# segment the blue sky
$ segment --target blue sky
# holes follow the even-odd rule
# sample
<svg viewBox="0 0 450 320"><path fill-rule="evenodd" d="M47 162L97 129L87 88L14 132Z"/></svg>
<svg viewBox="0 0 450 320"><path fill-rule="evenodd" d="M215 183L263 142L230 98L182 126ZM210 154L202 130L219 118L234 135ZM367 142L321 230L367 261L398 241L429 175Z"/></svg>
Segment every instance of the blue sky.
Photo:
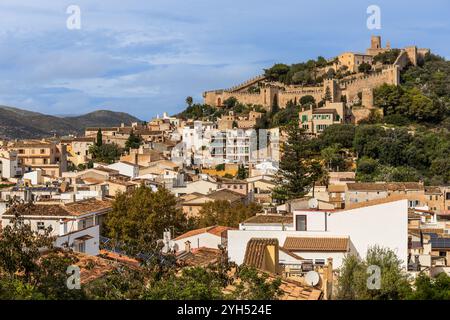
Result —
<svg viewBox="0 0 450 320"><path fill-rule="evenodd" d="M395 47L417 44L450 59L450 2L446 0L414 1L317 0L313 1L293 0L264 1L244 0L131 0L123 1L41 0L1 0L0 7L0 104L51 114L79 114L102 109L128 112L144 120L166 111L173 114L185 108L185 96L192 95L195 101L200 102L202 92L209 89L226 88L261 73L262 69L276 62L292 63L302 61L322 55L328 58L345 51L363 51L369 44L371 34L379 34ZM68 5L78 5L81 10L81 30L68 30L66 26ZM367 7L374 4L381 8L381 30L367 30Z"/></svg>

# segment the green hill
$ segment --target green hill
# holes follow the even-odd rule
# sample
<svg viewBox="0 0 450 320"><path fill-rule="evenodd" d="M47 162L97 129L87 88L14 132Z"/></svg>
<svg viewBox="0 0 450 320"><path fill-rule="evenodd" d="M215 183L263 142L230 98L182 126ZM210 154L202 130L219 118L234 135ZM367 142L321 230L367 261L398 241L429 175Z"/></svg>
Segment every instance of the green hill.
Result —
<svg viewBox="0 0 450 320"><path fill-rule="evenodd" d="M98 126L117 126L123 123L129 124L132 122L141 122L137 118L126 113L101 110L79 116L63 117L53 116L6 106L0 106L0 138L12 139L39 138L51 136L55 134L61 136L71 134L78 135L83 133L85 127Z"/></svg>

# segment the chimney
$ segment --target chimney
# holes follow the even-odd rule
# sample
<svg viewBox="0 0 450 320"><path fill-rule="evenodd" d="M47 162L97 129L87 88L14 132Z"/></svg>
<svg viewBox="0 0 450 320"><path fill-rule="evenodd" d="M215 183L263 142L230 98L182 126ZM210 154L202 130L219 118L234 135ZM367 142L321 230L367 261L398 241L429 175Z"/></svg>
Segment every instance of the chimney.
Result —
<svg viewBox="0 0 450 320"><path fill-rule="evenodd" d="M322 289L324 293L324 299L329 301L332 297L333 285L333 258L329 257L328 259L327 257L327 264L323 271L322 278L323 276Z"/></svg>
<svg viewBox="0 0 450 320"><path fill-rule="evenodd" d="M59 236L63 236L66 232L66 226L65 222L61 219L59 221Z"/></svg>
<svg viewBox="0 0 450 320"><path fill-rule="evenodd" d="M187 252L191 252L191 243L190 241L186 241L185 244L185 251Z"/></svg>

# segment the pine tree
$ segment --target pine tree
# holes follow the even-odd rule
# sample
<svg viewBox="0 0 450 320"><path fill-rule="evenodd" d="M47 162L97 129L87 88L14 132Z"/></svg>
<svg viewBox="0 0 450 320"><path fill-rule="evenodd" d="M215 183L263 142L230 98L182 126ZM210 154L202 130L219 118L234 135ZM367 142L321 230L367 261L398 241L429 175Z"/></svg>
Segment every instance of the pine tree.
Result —
<svg viewBox="0 0 450 320"><path fill-rule="evenodd" d="M237 178L241 180L243 180L247 178L248 176L248 171L242 163L241 165L239 165L237 174Z"/></svg>
<svg viewBox="0 0 450 320"><path fill-rule="evenodd" d="M283 151L276 179L277 187L273 191L273 198L281 202L291 199L303 197L310 189L313 185L316 178L317 178L316 167L311 165L312 153L310 143L310 139L305 132L299 125L297 121L293 121L286 126L285 130L288 136L287 140L283 146Z"/></svg>

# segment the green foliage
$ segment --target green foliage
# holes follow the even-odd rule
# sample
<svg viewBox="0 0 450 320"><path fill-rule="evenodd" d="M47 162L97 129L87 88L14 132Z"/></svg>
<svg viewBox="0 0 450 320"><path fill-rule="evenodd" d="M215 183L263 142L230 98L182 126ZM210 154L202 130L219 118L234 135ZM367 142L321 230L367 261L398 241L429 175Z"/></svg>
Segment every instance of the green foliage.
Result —
<svg viewBox="0 0 450 320"><path fill-rule="evenodd" d="M366 259L362 260L351 254L345 258L338 278L337 299L346 300L395 300L404 299L409 296L411 292L411 288L409 284L407 273L403 271L401 265L402 261L400 261L392 250L375 246L369 248L367 252ZM381 284L380 289L369 289L367 283L370 275L367 271L368 267L373 265L381 268Z"/></svg>
<svg viewBox="0 0 450 320"><path fill-rule="evenodd" d="M290 70L290 66L283 64L275 64L275 65L268 69L264 69L266 78L270 81L283 81Z"/></svg>
<svg viewBox="0 0 450 320"><path fill-rule="evenodd" d="M375 105L383 108L385 116L397 114L406 117L412 121L416 121L420 123L438 123L443 121L449 116L450 104L450 62L442 58L432 55L428 55L423 63L421 63L417 66L412 66L401 72L401 86L396 86L384 84L374 91L374 99Z"/></svg>
<svg viewBox="0 0 450 320"><path fill-rule="evenodd" d="M193 98L191 96L187 96L185 101L189 108L190 107L191 107L193 103Z"/></svg>
<svg viewBox="0 0 450 320"><path fill-rule="evenodd" d="M450 277L443 272L438 275L433 279L428 276L424 274L419 274L416 278L414 284L415 289L408 297L408 299L417 300L450 300Z"/></svg>
<svg viewBox="0 0 450 320"><path fill-rule="evenodd" d="M314 184L323 174L322 166L317 164L314 158L314 154L311 141L304 129L300 128L298 122L294 121L286 126L285 130L287 134L287 140L283 146L283 151L277 175L277 187L274 188L272 197L282 202L290 199L302 197L312 188Z"/></svg>
<svg viewBox="0 0 450 320"><path fill-rule="evenodd" d="M310 60L304 63L293 64L289 66L285 64L276 64L270 68L263 71L265 75L269 81L278 81L284 83L288 85L292 84L305 85L316 85L322 82L324 80L322 78L317 76L318 70L320 68L326 67L329 63L322 57L318 57L318 60Z"/></svg>
<svg viewBox="0 0 450 320"><path fill-rule="evenodd" d="M400 128L385 129L376 125L363 125L357 127L354 140L353 141L354 149L361 159L358 163L358 180L363 181L395 181L416 181L423 177L426 183L433 181L445 184L449 182L449 167L448 154L450 151L450 134L447 132L435 132L422 130L418 130L413 134L409 133L406 129ZM364 157L377 160L378 167L369 173L364 169L365 161ZM363 165L363 171L359 170L361 165Z"/></svg>
<svg viewBox="0 0 450 320"><path fill-rule="evenodd" d="M0 240L0 274L7 274L12 277L17 273L21 273L26 281L31 281L32 275L39 270L38 263L41 248L52 247L52 238L50 237L51 229L47 228L41 232L33 231L30 224L24 222L22 215L26 214L30 209L31 204L14 204L11 208L11 213L15 215L10 224L2 228Z"/></svg>
<svg viewBox="0 0 450 320"><path fill-rule="evenodd" d="M143 142L143 140L141 136L135 134L132 130L126 142L125 143L125 150L129 151L131 149L138 149L141 145Z"/></svg>
<svg viewBox="0 0 450 320"><path fill-rule="evenodd" d="M379 62L386 65L392 65L400 54L400 50L398 49L393 49L379 54L377 55L373 58L373 62L374 64Z"/></svg>
<svg viewBox="0 0 450 320"><path fill-rule="evenodd" d="M153 283L149 287L143 294L143 299L148 300L217 300L225 298L222 292L224 285L219 274L206 268L195 267L193 268L184 268L179 276L172 274L167 277Z"/></svg>
<svg viewBox="0 0 450 320"><path fill-rule="evenodd" d="M368 63L363 63L358 66L358 71L362 73L369 74L372 69L372 65Z"/></svg>
<svg viewBox="0 0 450 320"><path fill-rule="evenodd" d="M310 95L305 95L300 98L299 102L301 106L315 105L316 102L314 97Z"/></svg>
<svg viewBox="0 0 450 320"><path fill-rule="evenodd" d="M99 146L98 145L94 145L90 146L89 151L89 152L92 156L92 157L96 162L100 162L110 164L116 162L120 157L122 153L121 149L115 144L103 144Z"/></svg>
<svg viewBox="0 0 450 320"><path fill-rule="evenodd" d="M244 265L238 269L238 274L237 276L241 279L240 283L236 285L236 289L232 295L232 299L237 300L275 300L282 294L282 290L280 288L281 283L281 279L278 278L271 280L268 279L268 275L260 272L253 268L248 267Z"/></svg>
<svg viewBox="0 0 450 320"><path fill-rule="evenodd" d="M338 144L344 148L352 148L353 144L353 141L355 137L355 126L351 124L344 124L340 125L332 125L326 128L323 132L318 139L321 148Z"/></svg>
<svg viewBox="0 0 450 320"><path fill-rule="evenodd" d="M344 156L342 152L342 147L338 144L334 144L334 145L326 147L321 150L321 156L327 165L329 169L332 169L332 171L346 171L347 168Z"/></svg>
<svg viewBox="0 0 450 320"><path fill-rule="evenodd" d="M13 204L11 208L14 215L10 225L4 226L0 240L0 299L40 300L45 299L49 300L64 299L80 299L84 297L83 293L78 290L69 290L66 285L67 277L66 271L69 266L77 262L75 258L67 252L62 252L53 248L53 238L49 236L52 229L48 228L40 232L33 231L30 224L25 222L21 215L29 211L29 204ZM43 249L46 249L46 255L42 254Z"/></svg>
<svg viewBox="0 0 450 320"><path fill-rule="evenodd" d="M99 127L97 134L96 141L96 145L97 147L101 147L103 143L103 138L101 129Z"/></svg>
<svg viewBox="0 0 450 320"><path fill-rule="evenodd" d="M207 118L216 116L220 116L220 112L215 108L205 104L191 104L193 105L188 105L188 106L185 111L184 111L176 116L178 117L187 120L187 119L200 120Z"/></svg>
<svg viewBox="0 0 450 320"><path fill-rule="evenodd" d="M141 252L152 252L156 247L156 241L162 237L163 233L166 228L173 228L175 235L186 231L187 222L183 212L176 207L176 198L166 188L160 188L155 192L144 186L141 186L128 195L124 193L117 195L113 204L113 210L108 215L106 219L105 224L109 237L115 241L122 243L130 254L135 254Z"/></svg>
<svg viewBox="0 0 450 320"><path fill-rule="evenodd" d="M91 282L84 286L84 290L89 300L110 300L139 299L145 290L146 279L147 273L145 269L136 270L128 268L117 268L104 276Z"/></svg>
<svg viewBox="0 0 450 320"><path fill-rule="evenodd" d="M271 127L277 127L284 126L293 121L298 121L299 114L300 110L297 106L290 105L285 108L280 110L274 115L273 116L271 123Z"/></svg>
<svg viewBox="0 0 450 320"><path fill-rule="evenodd" d="M230 204L230 202L225 200L217 200L213 202L208 202L201 207L203 208L199 211L199 215L195 219L195 225L199 228L207 227L217 225L232 227L238 227L239 223L255 215L261 211L261 206L257 204L253 203L246 205L241 203L235 204Z"/></svg>
<svg viewBox="0 0 450 320"><path fill-rule="evenodd" d="M249 173L247 168L242 164L238 166L237 179L244 180L248 178Z"/></svg>
<svg viewBox="0 0 450 320"><path fill-rule="evenodd" d="M225 171L225 164L219 164L215 166L215 170L218 171Z"/></svg>
<svg viewBox="0 0 450 320"><path fill-rule="evenodd" d="M232 109L236 107L238 105L238 101L236 97L233 96L223 101L223 106L228 109Z"/></svg>

